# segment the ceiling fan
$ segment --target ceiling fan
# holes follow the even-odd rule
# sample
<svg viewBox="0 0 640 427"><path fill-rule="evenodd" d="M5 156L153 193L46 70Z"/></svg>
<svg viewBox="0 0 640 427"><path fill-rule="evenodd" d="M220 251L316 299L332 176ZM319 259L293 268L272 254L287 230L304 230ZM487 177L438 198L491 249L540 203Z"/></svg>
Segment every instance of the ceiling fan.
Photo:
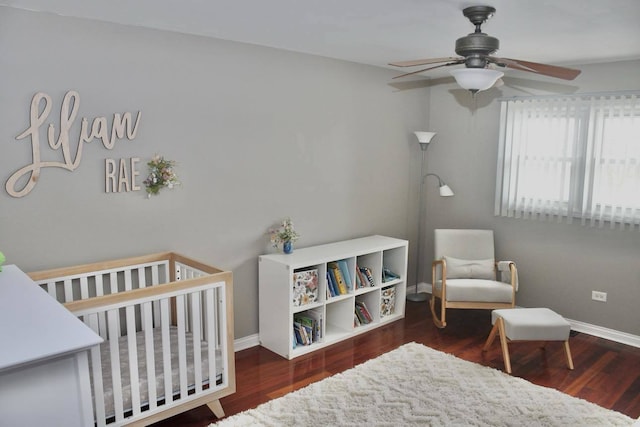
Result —
<svg viewBox="0 0 640 427"><path fill-rule="evenodd" d="M481 25L495 13L496 9L490 6L473 6L463 9L463 13L475 27L475 31L456 40L455 51L458 57L447 57L395 62L388 64L399 67L410 67L433 64L441 64L400 75L393 78L400 78L443 67L464 64L465 68L450 71L459 85L473 93L491 88L504 73L488 67L489 65L520 70L567 80L572 80L580 74L580 70L533 62L492 56L499 48L499 40L482 32Z"/></svg>

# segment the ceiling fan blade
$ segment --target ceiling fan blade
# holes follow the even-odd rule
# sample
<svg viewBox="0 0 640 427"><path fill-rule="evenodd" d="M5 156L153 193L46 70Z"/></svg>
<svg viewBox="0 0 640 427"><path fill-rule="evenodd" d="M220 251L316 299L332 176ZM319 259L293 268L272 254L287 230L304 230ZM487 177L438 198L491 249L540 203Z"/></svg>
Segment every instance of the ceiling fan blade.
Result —
<svg viewBox="0 0 640 427"><path fill-rule="evenodd" d="M489 61L501 66L540 74L567 80L573 80L582 72L580 70L557 66L514 59L491 57L486 57Z"/></svg>
<svg viewBox="0 0 640 427"><path fill-rule="evenodd" d="M464 58L456 57L445 57L441 58L436 58L416 60L409 61L405 61L389 63L389 65L400 67L408 67L415 66L432 64L451 61L456 61L461 60Z"/></svg>
<svg viewBox="0 0 640 427"><path fill-rule="evenodd" d="M416 74L426 71L442 67L460 64L464 62L464 60L460 61L452 62L445 64L439 65L419 70L404 74L394 77L392 78L395 79L405 77Z"/></svg>

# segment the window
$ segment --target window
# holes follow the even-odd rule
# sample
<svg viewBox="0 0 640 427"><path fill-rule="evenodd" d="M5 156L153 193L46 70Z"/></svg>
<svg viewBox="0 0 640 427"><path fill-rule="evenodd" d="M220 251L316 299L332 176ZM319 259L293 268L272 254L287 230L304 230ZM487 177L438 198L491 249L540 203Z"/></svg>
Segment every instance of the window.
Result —
<svg viewBox="0 0 640 427"><path fill-rule="evenodd" d="M500 142L498 156L495 215L511 217L566 220L570 222L575 218L580 218L583 224L603 226L607 221L613 228L615 224L640 228L640 100L635 92L630 94L554 97L515 98L501 101Z"/></svg>

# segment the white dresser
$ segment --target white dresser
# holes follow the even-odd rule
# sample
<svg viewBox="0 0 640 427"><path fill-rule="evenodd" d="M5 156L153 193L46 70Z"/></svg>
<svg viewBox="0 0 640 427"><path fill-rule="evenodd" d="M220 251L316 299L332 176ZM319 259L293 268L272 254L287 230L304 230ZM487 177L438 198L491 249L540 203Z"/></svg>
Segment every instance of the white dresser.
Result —
<svg viewBox="0 0 640 427"><path fill-rule="evenodd" d="M103 342L102 338L95 333L39 287L15 265L6 265L0 273L0 426L47 426L84 427L94 425L88 364L88 349Z"/></svg>

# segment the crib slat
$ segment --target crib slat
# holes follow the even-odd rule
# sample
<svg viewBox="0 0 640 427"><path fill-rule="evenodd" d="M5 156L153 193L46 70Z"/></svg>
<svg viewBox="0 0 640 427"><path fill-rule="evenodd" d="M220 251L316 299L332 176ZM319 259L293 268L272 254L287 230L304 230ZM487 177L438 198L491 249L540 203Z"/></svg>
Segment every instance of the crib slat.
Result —
<svg viewBox="0 0 640 427"><path fill-rule="evenodd" d="M225 301L221 295L223 288L216 288L214 291L214 300L213 311L214 323L216 326L214 329L215 338L211 345L215 346L216 349L220 348L221 344L221 332L222 330L220 325L219 327L219 323L222 319L224 312L221 308L221 304L224 304L224 300Z"/></svg>
<svg viewBox="0 0 640 427"><path fill-rule="evenodd" d="M161 322L160 309L160 304L157 300L154 303L154 323L157 327ZM158 269L158 265L151 266L151 285L154 286L159 284Z"/></svg>
<svg viewBox="0 0 640 427"><path fill-rule="evenodd" d="M111 368L113 392L114 406L116 422L122 421L124 417L121 374L120 367L119 343L118 339L120 335L119 331L118 310L108 310L107 313L109 336L109 345L111 364Z"/></svg>
<svg viewBox="0 0 640 427"><path fill-rule="evenodd" d="M196 393L202 391L202 372L201 339L201 322L202 322L200 310L200 292L195 292L190 295L191 303L191 321L192 327L193 349L194 382Z"/></svg>
<svg viewBox="0 0 640 427"><path fill-rule="evenodd" d="M99 274L97 275L96 276L95 284L96 290L96 296L103 296L104 294L104 285L103 274Z"/></svg>
<svg viewBox="0 0 640 427"><path fill-rule="evenodd" d="M98 320L99 328L98 332L101 337L106 340L108 338L107 335L106 313L101 311L98 315ZM103 277L102 273L95 276L96 296L104 296L104 286Z"/></svg>
<svg viewBox="0 0 640 427"><path fill-rule="evenodd" d="M164 375L164 390L165 402L169 403L173 401L172 380L171 354L169 330L170 326L169 317L170 310L169 305L169 299L164 299L160 300L160 319L162 338L163 369Z"/></svg>
<svg viewBox="0 0 640 427"><path fill-rule="evenodd" d="M65 279L64 282L64 302L69 302L73 301L73 296L72 283L71 279Z"/></svg>
<svg viewBox="0 0 640 427"><path fill-rule="evenodd" d="M109 274L110 294L118 294L118 276L116 271L114 271ZM113 335L111 334L117 333L116 337L120 337L122 334L120 327L120 321L119 317L115 319L117 327L116 329L111 329L111 326L109 326L109 338L112 339Z"/></svg>
<svg viewBox="0 0 640 427"><path fill-rule="evenodd" d="M87 276L82 276L80 279L80 298L84 300L85 299L89 298L89 291L88 280Z"/></svg>
<svg viewBox="0 0 640 427"><path fill-rule="evenodd" d="M126 314L127 346L129 358L131 397L131 402L133 414L135 416L139 415L141 411L141 404L139 382L138 361L138 357L136 337L136 330L134 306L129 306L125 308Z"/></svg>
<svg viewBox="0 0 640 427"><path fill-rule="evenodd" d="M157 388L155 368L155 345L153 332L152 305L150 302L142 303L142 329L144 330L145 342L145 350L146 362L149 403L149 410L151 411L157 408Z"/></svg>
<svg viewBox="0 0 640 427"><path fill-rule="evenodd" d="M109 274L110 281L109 279L110 287L110 294L114 294L118 293L118 287L117 272L114 271Z"/></svg>
<svg viewBox="0 0 640 427"><path fill-rule="evenodd" d="M159 265L156 265L152 266L152 285L156 285L159 284Z"/></svg>
<svg viewBox="0 0 640 427"><path fill-rule="evenodd" d="M186 398L188 390L187 374L186 343L185 310L185 299L184 295L176 296L177 319L178 341L178 362L179 372L180 394L180 398Z"/></svg>
<svg viewBox="0 0 640 427"><path fill-rule="evenodd" d="M209 385L210 389L216 386L216 365L215 352L216 348L215 341L215 331L217 328L217 321L214 315L214 308L215 294L214 289L207 289L205 292L205 310L207 329L206 339L208 344L208 353L207 351L209 372L208 371Z"/></svg>
<svg viewBox="0 0 640 427"><path fill-rule="evenodd" d="M146 269L143 265L141 267L137 269L138 275L138 287L141 288L145 288L146 286Z"/></svg>
<svg viewBox="0 0 640 427"><path fill-rule="evenodd" d="M132 288L132 269L127 269L125 270L124 271L124 275L125 291L131 290Z"/></svg>
<svg viewBox="0 0 640 427"><path fill-rule="evenodd" d="M58 301L59 301L57 297L56 290L56 281L51 281L53 282L47 282L46 285L47 292L48 292L50 296L51 296Z"/></svg>
<svg viewBox="0 0 640 427"><path fill-rule="evenodd" d="M221 348L222 362L221 361L222 366L229 366L228 354L227 349L230 344L228 341L228 335L224 332L228 326L227 322L225 306L226 298L226 292L225 287L218 287L215 294L217 298L215 306L217 311L216 314L216 333L217 337L216 348ZM226 371L223 380L223 384L227 384L228 379Z"/></svg>

